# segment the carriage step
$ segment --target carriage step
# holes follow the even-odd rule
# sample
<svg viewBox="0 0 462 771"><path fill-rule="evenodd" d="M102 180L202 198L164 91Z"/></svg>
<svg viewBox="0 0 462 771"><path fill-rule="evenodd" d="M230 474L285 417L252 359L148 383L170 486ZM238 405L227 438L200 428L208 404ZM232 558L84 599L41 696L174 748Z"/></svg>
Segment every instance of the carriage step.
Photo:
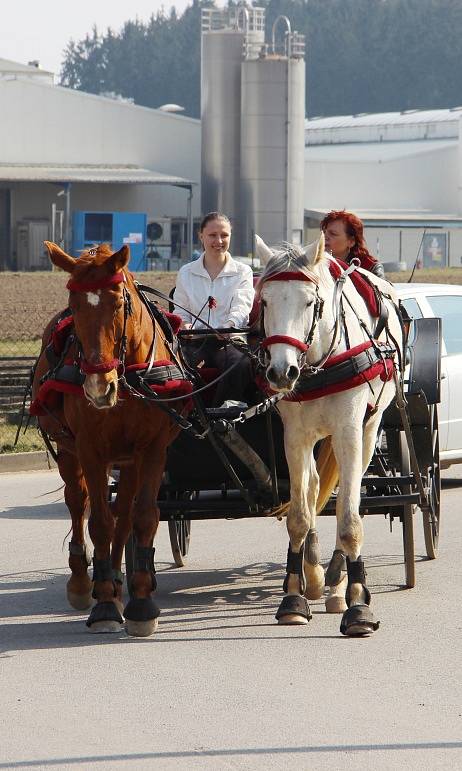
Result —
<svg viewBox="0 0 462 771"><path fill-rule="evenodd" d="M419 493L408 493L410 494L370 496L361 496L360 507L360 513L367 511L370 513L376 513L369 510L377 509L389 511L394 508L398 513L405 505L414 504L419 505L420 498ZM336 503L336 498L331 498L324 508L322 513L335 511ZM383 513L382 511L377 513Z"/></svg>
<svg viewBox="0 0 462 771"><path fill-rule="evenodd" d="M378 487L382 488L393 487L397 487L401 488L405 486L413 485L415 480L413 475L404 475L395 477L371 476L364 476L362 482L362 487Z"/></svg>

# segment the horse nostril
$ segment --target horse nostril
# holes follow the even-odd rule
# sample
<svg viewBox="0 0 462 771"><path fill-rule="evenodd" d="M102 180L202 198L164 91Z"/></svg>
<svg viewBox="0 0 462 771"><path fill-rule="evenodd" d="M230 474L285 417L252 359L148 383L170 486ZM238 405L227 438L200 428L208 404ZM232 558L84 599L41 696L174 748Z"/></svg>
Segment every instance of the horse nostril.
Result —
<svg viewBox="0 0 462 771"><path fill-rule="evenodd" d="M298 366L294 365L292 365L288 368L287 372L287 376L290 381L295 381L298 377L300 373Z"/></svg>
<svg viewBox="0 0 462 771"><path fill-rule="evenodd" d="M273 366L269 367L267 371L267 376L268 380L272 382L276 382L277 374L274 368Z"/></svg>

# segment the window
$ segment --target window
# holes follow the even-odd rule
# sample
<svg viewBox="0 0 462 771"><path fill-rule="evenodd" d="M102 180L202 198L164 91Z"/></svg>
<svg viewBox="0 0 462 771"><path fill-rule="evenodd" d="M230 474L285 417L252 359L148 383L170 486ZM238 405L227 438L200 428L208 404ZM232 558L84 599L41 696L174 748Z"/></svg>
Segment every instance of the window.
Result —
<svg viewBox="0 0 462 771"><path fill-rule="evenodd" d="M87 213L85 216L85 229L84 240L89 243L112 242L113 215L111 213Z"/></svg>
<svg viewBox="0 0 462 771"><path fill-rule="evenodd" d="M446 349L448 355L462 353L462 296L428 296L427 299L435 316L442 318L442 334Z"/></svg>
<svg viewBox="0 0 462 771"><path fill-rule="evenodd" d="M401 300L401 303L404 307L411 320L423 317L420 307L415 298L407 298ZM408 345L412 345L414 338L414 328L411 322L407 343Z"/></svg>

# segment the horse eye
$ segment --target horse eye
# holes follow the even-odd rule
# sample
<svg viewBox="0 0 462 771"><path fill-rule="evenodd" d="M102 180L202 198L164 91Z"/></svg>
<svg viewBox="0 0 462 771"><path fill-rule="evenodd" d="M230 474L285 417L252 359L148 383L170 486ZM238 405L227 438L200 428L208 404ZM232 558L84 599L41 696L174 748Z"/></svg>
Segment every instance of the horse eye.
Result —
<svg viewBox="0 0 462 771"><path fill-rule="evenodd" d="M315 301L311 300L308 303L307 301L307 306L305 307L309 307L314 304L312 303Z"/></svg>

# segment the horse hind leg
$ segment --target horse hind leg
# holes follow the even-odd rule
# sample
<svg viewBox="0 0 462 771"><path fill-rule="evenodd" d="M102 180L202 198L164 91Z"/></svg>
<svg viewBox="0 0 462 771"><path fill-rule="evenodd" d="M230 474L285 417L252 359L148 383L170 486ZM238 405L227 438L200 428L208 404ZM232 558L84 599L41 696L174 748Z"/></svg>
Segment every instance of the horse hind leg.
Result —
<svg viewBox="0 0 462 771"><path fill-rule="evenodd" d="M306 537L304 547L304 571L306 582L306 587L304 595L307 599L314 600L322 598L324 594L325 584L325 577L324 570L320 561L320 551L317 530L311 527Z"/></svg>

